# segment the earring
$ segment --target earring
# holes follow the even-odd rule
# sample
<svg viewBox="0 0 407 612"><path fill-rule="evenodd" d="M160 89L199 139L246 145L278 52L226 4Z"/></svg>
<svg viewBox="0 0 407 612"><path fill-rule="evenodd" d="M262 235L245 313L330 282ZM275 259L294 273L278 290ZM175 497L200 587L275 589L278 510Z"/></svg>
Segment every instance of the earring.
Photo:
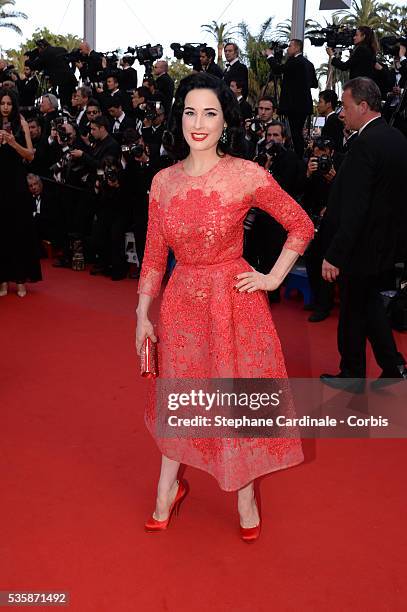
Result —
<svg viewBox="0 0 407 612"><path fill-rule="evenodd" d="M222 144L226 144L228 140L228 136L227 127L226 125L223 129L220 139L220 141Z"/></svg>

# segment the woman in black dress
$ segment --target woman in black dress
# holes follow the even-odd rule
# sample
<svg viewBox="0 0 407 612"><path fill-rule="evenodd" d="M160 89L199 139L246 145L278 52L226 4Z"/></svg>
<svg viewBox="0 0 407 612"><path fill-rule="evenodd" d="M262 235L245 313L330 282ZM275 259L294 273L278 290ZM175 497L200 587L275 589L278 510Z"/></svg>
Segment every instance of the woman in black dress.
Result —
<svg viewBox="0 0 407 612"><path fill-rule="evenodd" d="M34 153L27 123L19 112L18 100L14 91L6 89L0 89L0 222L0 296L7 296L9 280L17 283L17 295L23 298L26 294L25 281L35 282L42 279L38 248L33 217L32 200L28 188L23 160L33 161Z"/></svg>

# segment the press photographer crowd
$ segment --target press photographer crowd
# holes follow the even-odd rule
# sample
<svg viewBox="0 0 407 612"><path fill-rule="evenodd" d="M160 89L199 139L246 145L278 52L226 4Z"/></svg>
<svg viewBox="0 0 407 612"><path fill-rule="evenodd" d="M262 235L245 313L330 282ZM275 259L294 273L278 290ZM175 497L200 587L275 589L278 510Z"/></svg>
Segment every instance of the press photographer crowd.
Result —
<svg viewBox="0 0 407 612"><path fill-rule="evenodd" d="M0 59L0 166L2 173L2 219L0 234L0 296L8 294L10 280L16 282L19 297L27 294L26 282L41 280L40 257L54 256L54 265L106 275L116 282L130 275L137 279L143 258L148 218L148 198L152 177L161 169L178 162L172 152L171 113L175 85L160 45L129 48L125 55L93 51L85 40L72 53L38 39L35 49L27 50L23 74L19 74L6 60ZM249 72L233 41L224 46L225 67L217 65L215 50L207 45L172 43L172 52L195 72L205 72L225 81L237 98L241 115L241 155L263 166L287 192L301 204L315 224L315 237L303 258L313 298L308 321L317 323L327 318L334 304L336 274L322 265L327 261L337 264L344 279L348 273L348 295L374 277L377 288L394 296L405 276L405 178L407 170L406 38L386 37L377 42L374 31L362 25L355 30L331 25L310 39L312 46L326 45L331 67L348 73L349 81L343 88L343 104L348 95L372 120L381 116L379 127L371 131L371 150L382 147L385 199L399 204L385 211L374 203L367 219L374 225L369 243L362 243L345 264L343 243L359 234L366 217L338 205L344 191L372 191L375 177L355 176L344 185L340 170L360 134L332 88L320 91L314 103L311 90L319 89L314 66L303 54L303 41L294 39L287 45L271 41L263 52L270 69L268 81L255 101L249 94ZM267 274L279 256L286 233L276 221L259 209L251 209L244 223L244 256L255 269ZM399 302L399 329L407 329L406 307ZM346 217L347 227L339 236L333 231L340 217ZM129 237L136 255L137 266L129 266ZM280 301L280 291L269 292L269 302ZM137 63L145 69L142 81L133 65ZM349 51L349 60L341 58L344 51ZM349 298L349 307L355 308L355 302ZM371 168L367 150L367 169Z"/></svg>

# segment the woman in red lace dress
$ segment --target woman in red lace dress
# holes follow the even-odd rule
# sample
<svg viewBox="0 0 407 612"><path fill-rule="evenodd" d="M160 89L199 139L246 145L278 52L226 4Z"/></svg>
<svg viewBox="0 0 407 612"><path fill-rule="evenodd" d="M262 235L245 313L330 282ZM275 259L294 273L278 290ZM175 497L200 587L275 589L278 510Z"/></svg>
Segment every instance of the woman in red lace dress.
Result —
<svg viewBox="0 0 407 612"><path fill-rule="evenodd" d="M155 342L158 335L159 375L165 379L196 378L287 378L282 351L265 292L277 289L313 236L313 225L301 207L281 189L269 173L255 163L233 156L238 140L240 120L238 106L233 94L222 81L205 73L187 76L180 84L174 103L172 118L174 145L182 161L158 173L153 180L150 194L149 219L146 247L138 290L136 345L138 354L147 335ZM176 480L180 463L203 469L214 476L224 491L238 491L238 506L242 539L249 540L259 537L260 521L253 483L260 475L295 465L304 461L300 439L158 437L156 405L152 396L145 413L146 424L163 455L155 511L145 526L148 531L165 530L172 512L186 494L185 482ZM249 209L254 206L266 211L288 230L288 237L278 261L268 275L257 273L243 258L243 221ZM152 299L158 296L170 246L174 252L177 264L163 294L156 337L147 313Z"/></svg>

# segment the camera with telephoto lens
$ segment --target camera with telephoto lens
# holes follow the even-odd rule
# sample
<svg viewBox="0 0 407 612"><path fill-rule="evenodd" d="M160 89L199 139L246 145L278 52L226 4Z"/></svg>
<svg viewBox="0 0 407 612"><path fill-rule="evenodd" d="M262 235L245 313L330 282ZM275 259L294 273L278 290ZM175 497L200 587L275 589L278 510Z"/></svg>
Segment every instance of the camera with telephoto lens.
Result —
<svg viewBox="0 0 407 612"><path fill-rule="evenodd" d="M152 72L152 64L153 62L162 58L163 54L163 47L160 43L153 46L149 43L141 46L131 47L129 46L127 49L126 54L134 55L137 59L140 65L143 65L145 68L145 76L150 76Z"/></svg>
<svg viewBox="0 0 407 612"><path fill-rule="evenodd" d="M66 124L68 124L68 118L65 116L58 116L53 120L51 122L51 128L56 130L62 145L64 145L69 141L69 136L65 129Z"/></svg>
<svg viewBox="0 0 407 612"><path fill-rule="evenodd" d="M260 165L264 168L267 162L271 157L272 164L276 160L278 156L282 153L285 148L282 144L272 141L268 143L264 141L258 147L258 152L256 156L253 161Z"/></svg>
<svg viewBox="0 0 407 612"><path fill-rule="evenodd" d="M179 43L172 43L170 46L174 53L174 57L179 60L183 60L184 64L192 66L194 69L199 71L201 69L200 58L200 52L207 47L206 43L185 43L183 46Z"/></svg>
<svg viewBox="0 0 407 612"><path fill-rule="evenodd" d="M117 182L119 178L119 172L117 167L109 165L104 166L106 167L97 170L97 177L100 182L107 184L108 181L113 182Z"/></svg>
<svg viewBox="0 0 407 612"><path fill-rule="evenodd" d="M335 25L331 24L316 33L316 36L307 36L313 46L321 47L326 43L329 48L336 49L350 49L355 45L353 40L357 30L345 26Z"/></svg>
<svg viewBox="0 0 407 612"><path fill-rule="evenodd" d="M266 124L257 117L255 117L250 120L250 124L248 125L248 129L255 134L260 131L264 131L265 125Z"/></svg>
<svg viewBox="0 0 407 612"><path fill-rule="evenodd" d="M287 44L279 42L280 41L271 41L267 44L267 48L272 49L274 53L274 57L277 62L281 64L282 58L283 60L284 51L288 46Z"/></svg>
<svg viewBox="0 0 407 612"><path fill-rule="evenodd" d="M400 50L400 45L407 47L407 32L404 37L388 36L380 38L380 43L381 49L383 54L391 57L398 58Z"/></svg>
<svg viewBox="0 0 407 612"><path fill-rule="evenodd" d="M124 155L129 158L136 159L141 158L145 150L144 145L140 143L133 143L131 144L126 144L121 146L121 150Z"/></svg>
<svg viewBox="0 0 407 612"><path fill-rule="evenodd" d="M67 166L69 161L72 159L70 154L71 148L65 143L62 147L62 155L60 159L54 164L50 168L51 173L56 176L61 174Z"/></svg>

